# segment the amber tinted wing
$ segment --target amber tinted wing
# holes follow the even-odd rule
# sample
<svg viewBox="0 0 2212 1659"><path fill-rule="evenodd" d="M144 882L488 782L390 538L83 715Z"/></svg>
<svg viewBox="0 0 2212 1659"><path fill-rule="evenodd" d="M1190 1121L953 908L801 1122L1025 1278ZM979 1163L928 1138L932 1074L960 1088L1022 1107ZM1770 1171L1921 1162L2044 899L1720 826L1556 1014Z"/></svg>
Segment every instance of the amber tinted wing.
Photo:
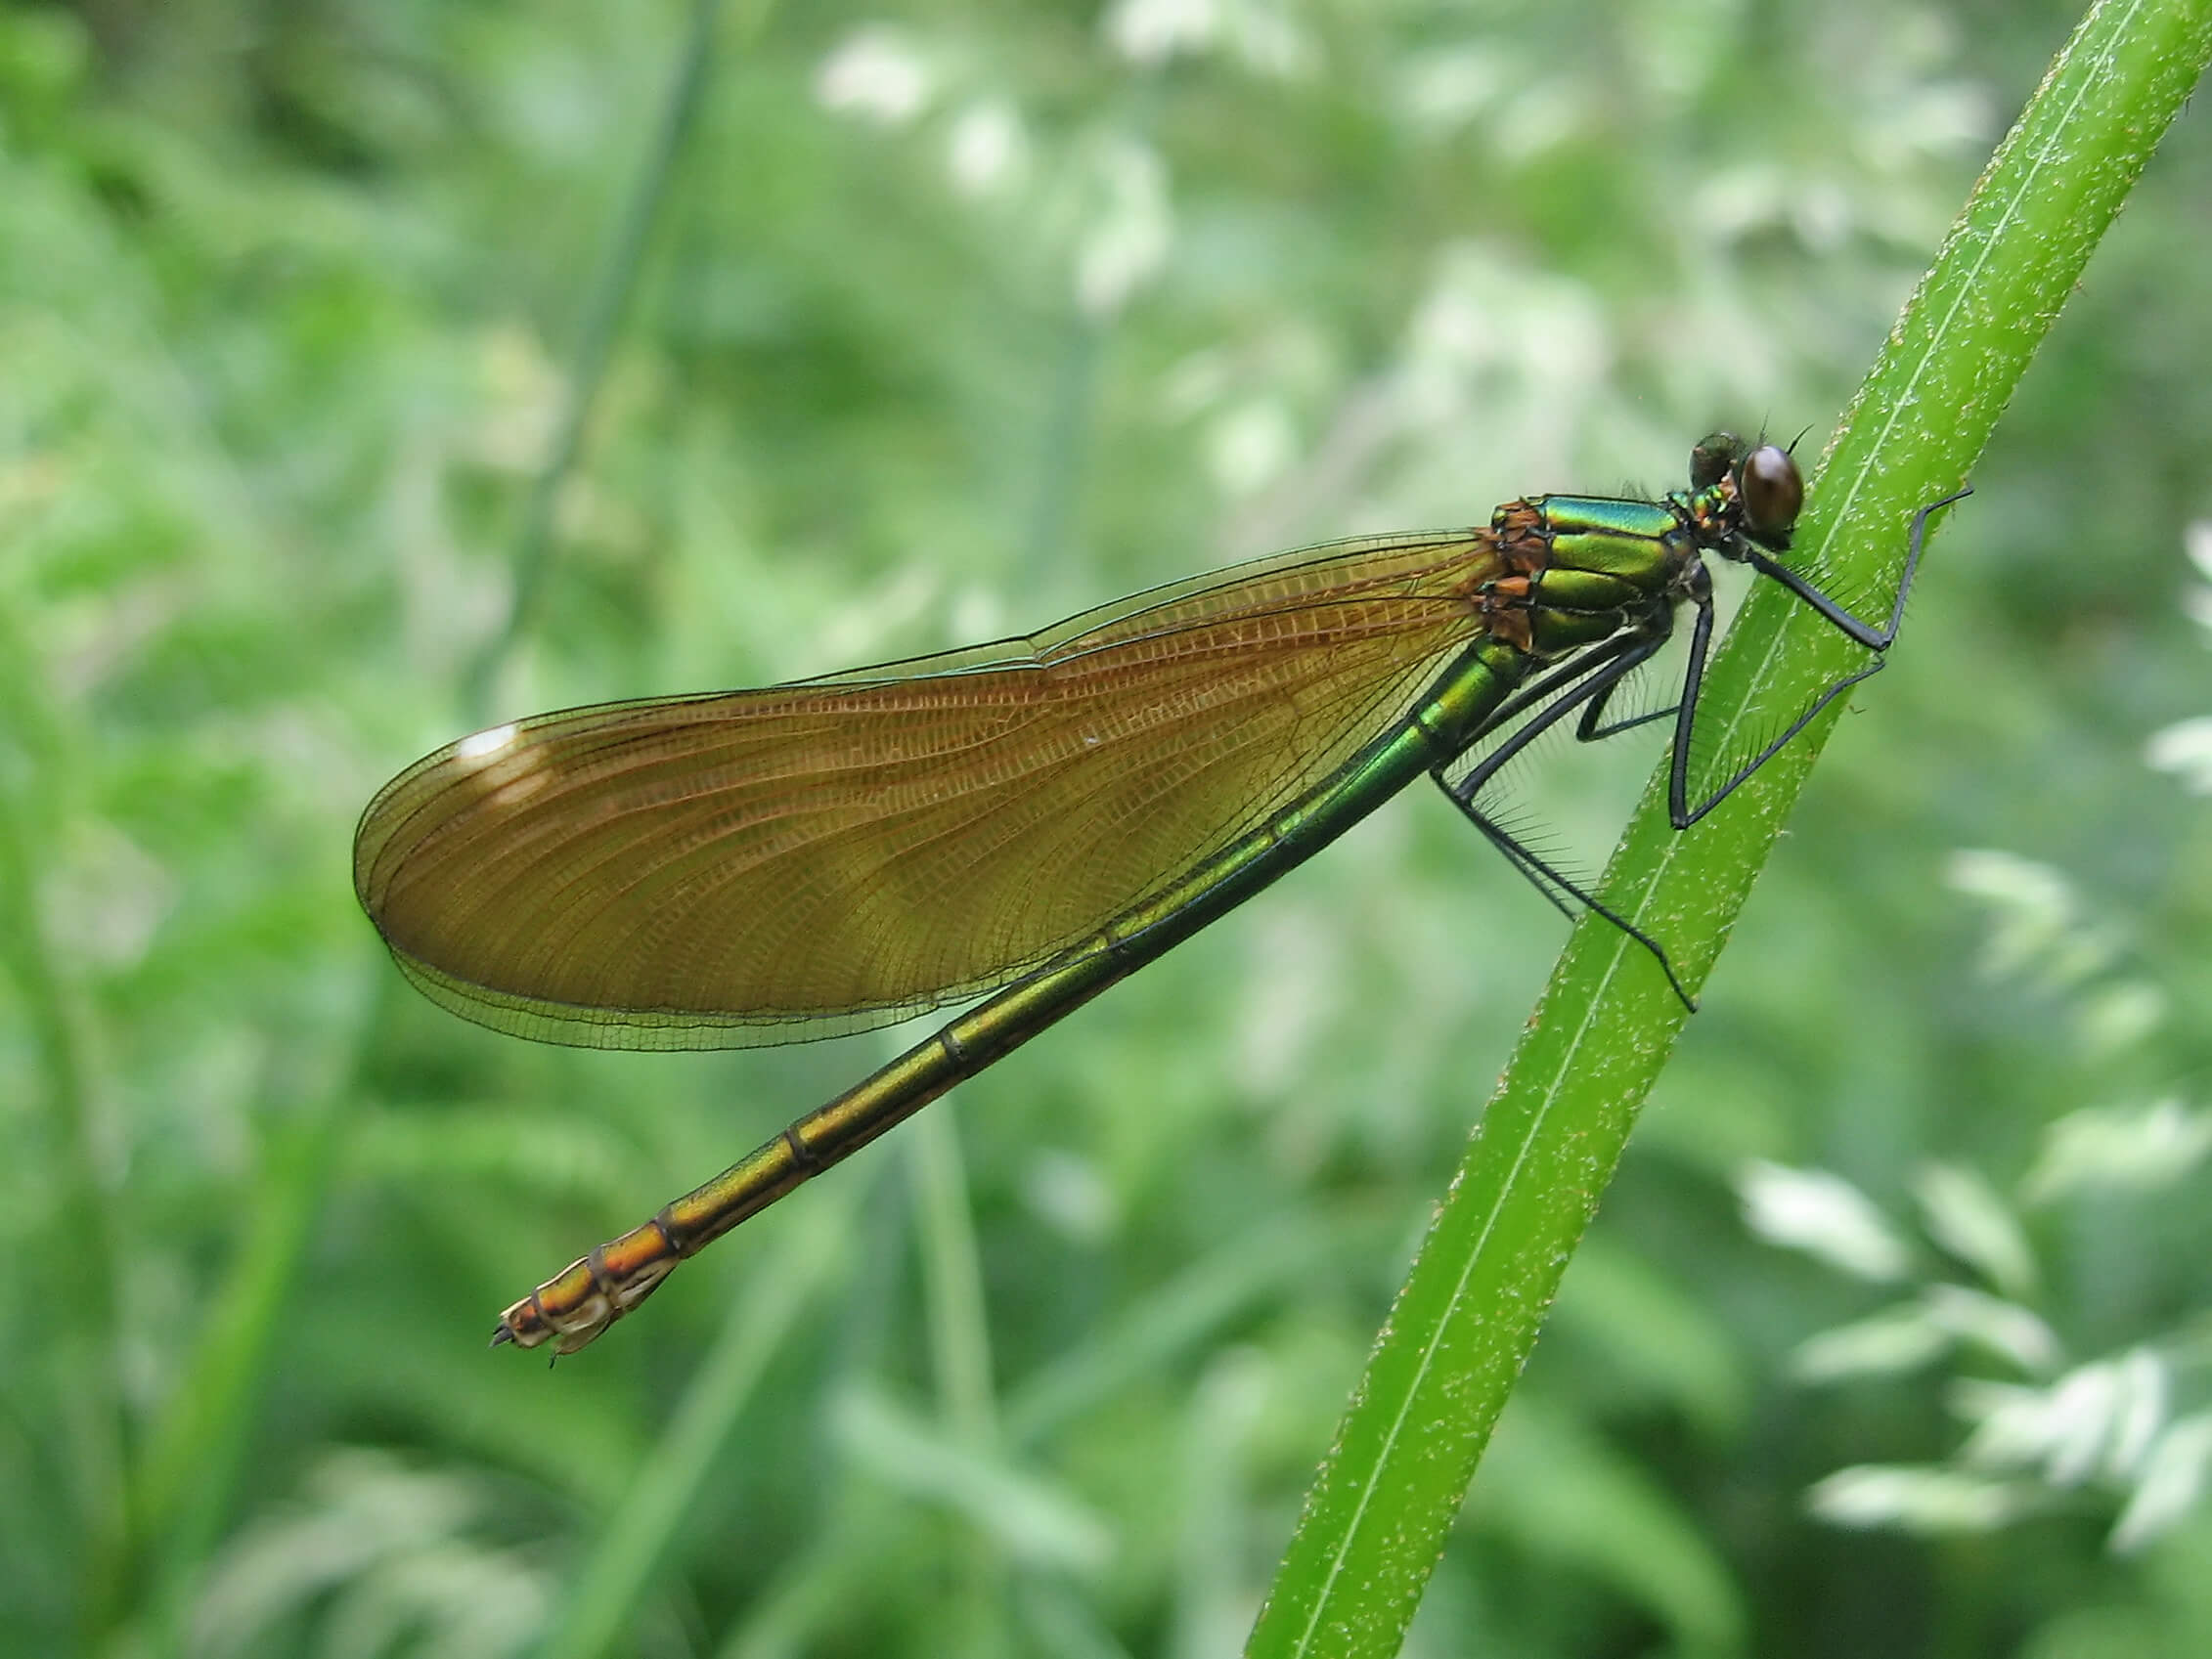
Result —
<svg viewBox="0 0 2212 1659"><path fill-rule="evenodd" d="M371 802L356 837L355 888L405 971L431 998L481 1024L546 1040L609 1047L712 1047L796 1040L877 1026L998 984L1072 944L1318 781L1390 722L1477 624L1465 593L1491 569L1488 539L1476 532L1359 540L1280 555L1145 593L1022 640L779 687L594 707L539 717L467 737L411 766Z"/></svg>

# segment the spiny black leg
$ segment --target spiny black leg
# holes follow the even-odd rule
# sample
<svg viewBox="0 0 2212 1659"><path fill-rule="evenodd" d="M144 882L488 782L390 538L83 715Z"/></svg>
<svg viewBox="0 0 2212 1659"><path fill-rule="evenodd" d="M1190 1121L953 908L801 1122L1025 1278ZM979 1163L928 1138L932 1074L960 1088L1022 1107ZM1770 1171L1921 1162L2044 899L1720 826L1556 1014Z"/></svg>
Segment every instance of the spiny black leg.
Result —
<svg viewBox="0 0 2212 1659"><path fill-rule="evenodd" d="M1857 642L1879 652L1886 649L1896 636L1923 549L1926 523L1932 513L1973 493L1969 486L1919 508L1912 521L1908 559L1887 623L1879 629L1852 614L1805 579L1754 547L1747 547L1745 560L1756 571L1775 580L1822 615L1829 622Z"/></svg>
<svg viewBox="0 0 2212 1659"><path fill-rule="evenodd" d="M1867 667L1832 684L1803 714L1693 810L1678 810L1670 801L1670 818L1676 830L1686 829L1700 820L1761 768L1837 697L1880 671L1886 660L1879 659ZM1681 778L1687 761L1677 753L1674 777L1670 779L1670 796Z"/></svg>
<svg viewBox="0 0 2212 1659"><path fill-rule="evenodd" d="M1668 800L1670 823L1678 831L1686 828L1715 804L1709 801L1693 815L1687 808L1688 762L1714 624L1714 612L1709 583L1703 583L1693 593L1696 611L1684 673L1682 692L1675 709L1676 724L1669 755Z"/></svg>
<svg viewBox="0 0 2212 1659"><path fill-rule="evenodd" d="M1632 667L1648 659L1656 647L1644 634L1622 633L1603 641L1522 688L1486 720L1459 753L1489 734L1508 726L1531 710L1549 704L1564 689L1614 667L1616 672L1605 677L1609 683L1625 675ZM1568 707L1577 706L1593 693L1587 690L1568 703ZM1627 667L1616 667L1617 658L1633 657ZM1548 725L1558 715L1548 714L1544 723ZM1604 689L1596 691L1602 700Z"/></svg>
<svg viewBox="0 0 2212 1659"><path fill-rule="evenodd" d="M1615 721L1600 723L1597 718L1600 709L1594 703L1577 723L1575 735L1578 742L1597 742L1642 726L1671 718L1677 714L1678 706L1671 706Z"/></svg>
<svg viewBox="0 0 2212 1659"><path fill-rule="evenodd" d="M1541 679L1530 691L1512 701L1477 734L1477 741L1545 697L1553 698L1464 777L1453 783L1439 764L1432 773L1441 790L1480 832L1561 912L1572 919L1574 912L1561 895L1604 918L1651 953L1685 1006L1695 1012L1696 1003L1679 981L1663 948L1651 937L1515 838L1475 805L1475 798L1497 772L1541 733L1578 708L1602 703L1615 685L1663 646L1665 635L1630 635L1594 662L1586 658Z"/></svg>
<svg viewBox="0 0 2212 1659"><path fill-rule="evenodd" d="M1576 916L1562 895L1601 917L1651 954L1687 1011L1695 1013L1699 1005L1680 981L1664 948L1650 935L1526 846L1473 804L1448 787L1445 792L1466 817L1552 905L1571 920Z"/></svg>
<svg viewBox="0 0 2212 1659"><path fill-rule="evenodd" d="M1672 717L1678 712L1675 706L1611 721L1603 718L1613 695L1626 680L1626 675L1613 679L1587 703L1574 730L1577 742L1592 743Z"/></svg>
<svg viewBox="0 0 2212 1659"><path fill-rule="evenodd" d="M1432 769L1443 792L1465 807L1487 782L1541 733L1593 699L1601 699L1619 681L1663 646L1665 635L1622 634L1596 648L1596 653L1567 664L1507 703L1469 737L1469 748L1533 708L1531 717L1456 783L1446 778L1443 764Z"/></svg>
<svg viewBox="0 0 2212 1659"><path fill-rule="evenodd" d="M1474 805L1454 799L1452 804L1464 814L1537 893L1571 924L1580 915L1570 899L1580 900L1587 909L1588 903L1577 891L1574 884L1557 879L1549 866L1494 819Z"/></svg>
<svg viewBox="0 0 2212 1659"><path fill-rule="evenodd" d="M1844 692L1880 672L1886 662L1883 657L1834 683L1788 727L1694 809L1687 805L1688 745L1704 668L1704 635L1709 633L1709 608L1702 610L1681 704L1669 780L1669 816L1675 829L1686 829L1703 817L1757 771ZM1912 521L1907 564L1887 623L1879 629L1854 616L1806 580L1753 548L1746 559L1755 570L1774 579L1853 640L1877 652L1883 652L1895 639L1924 546L1926 524L1931 514L1972 493L1969 487L1918 508Z"/></svg>

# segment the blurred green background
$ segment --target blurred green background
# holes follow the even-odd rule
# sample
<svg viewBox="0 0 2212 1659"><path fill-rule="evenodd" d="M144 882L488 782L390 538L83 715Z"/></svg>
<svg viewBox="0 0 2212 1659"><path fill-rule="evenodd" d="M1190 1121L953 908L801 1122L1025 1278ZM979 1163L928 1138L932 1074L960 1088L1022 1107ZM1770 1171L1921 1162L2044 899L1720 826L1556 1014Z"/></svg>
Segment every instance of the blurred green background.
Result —
<svg viewBox="0 0 2212 1659"><path fill-rule="evenodd" d="M499 1308L894 1052L900 1035L705 1057L573 1053L504 1039L442 1015L402 986L350 896L349 834L374 788L426 749L493 720L584 701L771 681L995 636L1230 559L1344 533L1477 521L1519 493L1674 488L1691 441L1715 424L1821 437L2072 14L2052 4L1702 0L1397 5L1147 0L1104 6L97 0L0 7L0 1653L1221 1654L1238 1646L1389 1297L1564 933L1434 795L1416 791L1273 892L694 1263L597 1347L555 1368L481 1347ZM1929 561L1893 667L1860 697L1691 1024L1440 1562L1409 1652L2192 1655L2212 1649L2205 1071L2212 1063L2212 133L2185 116L2103 247ZM1653 748L1587 765L1551 744L1517 806L1594 869ZM532 553L530 505L580 386L597 390Z"/></svg>

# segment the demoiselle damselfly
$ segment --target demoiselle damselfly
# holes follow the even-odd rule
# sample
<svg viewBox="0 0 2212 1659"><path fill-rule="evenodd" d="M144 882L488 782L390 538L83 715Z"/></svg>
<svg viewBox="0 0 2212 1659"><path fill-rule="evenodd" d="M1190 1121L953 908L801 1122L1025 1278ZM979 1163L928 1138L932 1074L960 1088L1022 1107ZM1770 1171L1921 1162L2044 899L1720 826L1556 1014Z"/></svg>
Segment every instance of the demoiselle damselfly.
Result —
<svg viewBox="0 0 2212 1659"><path fill-rule="evenodd" d="M603 705L534 717L465 737L410 766L373 799L356 834L355 890L407 978L445 1008L498 1030L573 1045L657 1049L774 1044L865 1029L984 992L995 993L641 1226L595 1249L505 1311L493 1340L573 1353L644 1299L679 1262L1260 892L1424 774L1555 904L1586 903L1644 945L1687 1004L1661 945L1513 837L1478 804L1484 786L1539 734L1570 717L1581 742L1671 718L1670 820L1683 830L1712 809L1838 695L1879 670L1898 628L1931 514L1966 490L1918 510L1896 599L1884 624L1865 623L1785 563L1804 486L1787 450L1715 432L1692 451L1689 488L1656 501L1549 494L1502 504L1485 527L1353 539L1276 555L1143 592L1024 638L772 687ZM1706 554L1748 565L1878 656L1825 693L1700 803L1690 802L1691 745L1715 616ZM1667 642L1685 602L1694 612L1680 696L1668 710L1609 720L1614 692Z"/></svg>

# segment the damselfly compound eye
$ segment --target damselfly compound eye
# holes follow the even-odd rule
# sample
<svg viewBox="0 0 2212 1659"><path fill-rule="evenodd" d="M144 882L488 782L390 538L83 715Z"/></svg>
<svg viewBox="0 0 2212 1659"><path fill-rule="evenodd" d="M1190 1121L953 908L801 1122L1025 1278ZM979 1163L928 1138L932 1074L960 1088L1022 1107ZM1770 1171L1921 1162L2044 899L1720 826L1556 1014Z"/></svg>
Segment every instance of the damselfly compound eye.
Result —
<svg viewBox="0 0 2212 1659"><path fill-rule="evenodd" d="M1743 461L1739 483L1747 532L1756 541L1779 541L1786 544L1803 504L1804 485L1793 458L1782 448L1768 444L1751 452Z"/></svg>

